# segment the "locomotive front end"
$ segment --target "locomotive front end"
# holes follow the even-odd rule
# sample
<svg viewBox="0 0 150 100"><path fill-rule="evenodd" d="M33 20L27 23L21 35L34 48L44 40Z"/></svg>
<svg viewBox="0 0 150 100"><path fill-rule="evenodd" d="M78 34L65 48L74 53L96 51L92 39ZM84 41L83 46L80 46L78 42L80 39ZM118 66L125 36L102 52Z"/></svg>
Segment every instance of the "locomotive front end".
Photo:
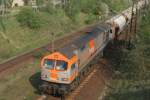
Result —
<svg viewBox="0 0 150 100"><path fill-rule="evenodd" d="M55 53L54 53L51 55L44 57L41 63L42 68L40 69L42 70L41 73L41 79L45 81L57 83L61 83L68 84L70 83L69 79L68 66L68 62L69 60L62 55L57 52Z"/></svg>
<svg viewBox="0 0 150 100"><path fill-rule="evenodd" d="M74 72L72 70L71 72L71 67L73 60L74 59L69 59L65 56L62 54L58 52L54 52L56 53L53 53L43 58L41 62L41 79L43 82L44 83L40 86L40 90L49 94L64 94L68 92L69 86L73 80L73 79L75 76L75 74L71 74Z"/></svg>

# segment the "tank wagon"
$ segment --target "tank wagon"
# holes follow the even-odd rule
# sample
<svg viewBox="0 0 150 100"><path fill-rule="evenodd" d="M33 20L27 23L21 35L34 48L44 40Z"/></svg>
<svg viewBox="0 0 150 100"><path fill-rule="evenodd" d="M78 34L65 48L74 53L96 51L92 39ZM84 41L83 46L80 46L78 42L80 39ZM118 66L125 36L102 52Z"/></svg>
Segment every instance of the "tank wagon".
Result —
<svg viewBox="0 0 150 100"><path fill-rule="evenodd" d="M120 34L124 29L131 21L132 16L132 12L134 14L136 14L136 10L138 10L142 9L147 6L148 6L149 2L149 0L141 0L135 5L134 6L132 9L132 7L130 7L127 9L123 11L122 12L121 14L117 15L106 21L106 23L111 25L112 29L113 32L111 33L113 33L111 37L111 39L113 39L118 38L116 37L120 35ZM131 10L133 9L133 11Z"/></svg>
<svg viewBox="0 0 150 100"><path fill-rule="evenodd" d="M41 91L48 92L46 93L61 94L67 94L77 86L81 77L83 76L87 69L89 69L89 66L87 66L97 55L103 52L103 50L108 43L116 38L117 34L118 36L130 22L132 15L132 8L131 7L124 11L120 14L114 17L102 24L98 24L94 26L91 30L84 33L81 36L67 44L63 47L56 51L51 54L44 57L41 62L41 79L43 83L40 87ZM148 4L148 0L145 1L141 0L136 5L138 9L142 9L144 6ZM133 12L134 14L136 10L135 6L133 9L135 9Z"/></svg>

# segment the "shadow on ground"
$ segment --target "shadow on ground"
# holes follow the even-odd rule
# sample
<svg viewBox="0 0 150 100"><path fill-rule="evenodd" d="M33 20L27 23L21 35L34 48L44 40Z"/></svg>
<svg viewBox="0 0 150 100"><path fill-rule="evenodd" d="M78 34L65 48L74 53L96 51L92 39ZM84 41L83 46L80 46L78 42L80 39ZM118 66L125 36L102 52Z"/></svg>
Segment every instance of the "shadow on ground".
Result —
<svg viewBox="0 0 150 100"><path fill-rule="evenodd" d="M34 93L38 95L41 95L42 94L39 88L39 86L43 85L42 84L42 80L40 79L41 77L41 72L38 72L36 73L29 78L29 81L32 86L35 90ZM60 97L60 95L47 94L51 96L51 98L54 98L54 100Z"/></svg>
<svg viewBox="0 0 150 100"><path fill-rule="evenodd" d="M42 73L38 72L36 73L29 78L29 80L31 84L33 87L33 89L34 87L36 91L34 92L37 94L41 94L40 89L39 91L39 87L42 83L41 79L40 78L40 74Z"/></svg>

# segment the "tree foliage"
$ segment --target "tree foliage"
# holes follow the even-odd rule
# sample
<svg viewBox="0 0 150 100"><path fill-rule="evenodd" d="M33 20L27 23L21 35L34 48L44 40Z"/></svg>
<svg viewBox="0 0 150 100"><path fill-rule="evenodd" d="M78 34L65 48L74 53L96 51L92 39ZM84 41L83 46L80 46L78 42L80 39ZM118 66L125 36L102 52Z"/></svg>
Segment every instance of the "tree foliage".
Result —
<svg viewBox="0 0 150 100"><path fill-rule="evenodd" d="M55 13L57 9L53 7L55 6L51 3L53 2L48 1L46 4L45 8L44 9L47 13L52 14L54 14Z"/></svg>
<svg viewBox="0 0 150 100"><path fill-rule="evenodd" d="M86 19L86 23L88 23L93 20L95 20L96 16L97 16L101 15L103 11L102 12L101 4L102 4L101 0L71 0L65 7L65 11L67 15L68 16L73 20L75 20L79 13L82 13L80 12L87 14L88 16L87 21Z"/></svg>
<svg viewBox="0 0 150 100"><path fill-rule="evenodd" d="M81 5L80 4L81 1L79 0L72 0L65 6L65 10L67 17L68 15L70 19L71 18L74 22L76 20L76 16L79 14L81 6L80 8Z"/></svg>
<svg viewBox="0 0 150 100"><path fill-rule="evenodd" d="M24 8L18 13L17 18L18 22L19 21L21 25L26 26L32 29L36 29L41 27L42 23L40 16L40 14L39 13L34 11L33 9L29 8Z"/></svg>
<svg viewBox="0 0 150 100"><path fill-rule="evenodd" d="M11 5L13 1L14 0L0 0L0 5L4 4L6 7L11 7Z"/></svg>
<svg viewBox="0 0 150 100"><path fill-rule="evenodd" d="M43 5L44 4L44 0L36 0L37 5Z"/></svg>
<svg viewBox="0 0 150 100"><path fill-rule="evenodd" d="M81 9L84 13L91 13L97 15L99 14L99 11L101 11L101 6L100 8L101 2L101 0L81 0L81 6L82 4Z"/></svg>

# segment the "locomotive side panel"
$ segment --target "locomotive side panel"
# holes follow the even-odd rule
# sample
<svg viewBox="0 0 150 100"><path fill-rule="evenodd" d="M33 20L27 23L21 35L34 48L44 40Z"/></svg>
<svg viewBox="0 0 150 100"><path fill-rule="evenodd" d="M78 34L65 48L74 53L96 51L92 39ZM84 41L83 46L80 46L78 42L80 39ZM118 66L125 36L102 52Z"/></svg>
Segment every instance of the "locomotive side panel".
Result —
<svg viewBox="0 0 150 100"><path fill-rule="evenodd" d="M80 57L79 60L80 58L80 65L79 69L80 71L85 67L87 66L85 66L87 62L88 64L88 60L95 57L95 56L99 51L102 47L103 49L103 45L104 43L109 41L109 33L106 33L102 32L104 33L99 33L99 35L93 39L94 41L94 52L90 52L90 47L88 46L84 51L80 51L79 53Z"/></svg>
<svg viewBox="0 0 150 100"><path fill-rule="evenodd" d="M88 46L83 50L79 50L79 59L80 63L79 61L80 65L79 65L80 67L78 68L82 69L82 66L81 65L84 64L89 57L90 55L89 51L89 47Z"/></svg>
<svg viewBox="0 0 150 100"><path fill-rule="evenodd" d="M96 43L95 41L96 49L96 50L100 48L102 46L103 42L103 37L104 33L100 33L100 35L95 39Z"/></svg>

